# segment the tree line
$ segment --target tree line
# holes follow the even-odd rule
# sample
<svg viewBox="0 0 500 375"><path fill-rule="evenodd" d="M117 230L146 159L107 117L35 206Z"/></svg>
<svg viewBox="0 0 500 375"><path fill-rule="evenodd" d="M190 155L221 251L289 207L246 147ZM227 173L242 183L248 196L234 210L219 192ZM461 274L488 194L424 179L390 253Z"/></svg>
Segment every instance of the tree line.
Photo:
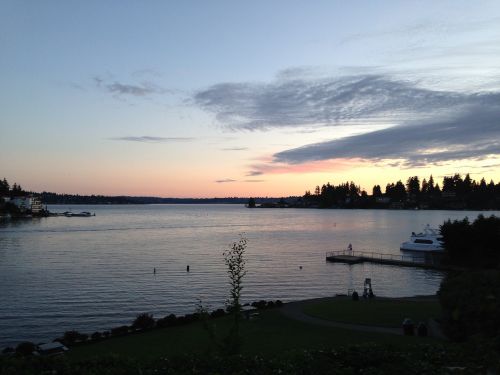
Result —
<svg viewBox="0 0 500 375"><path fill-rule="evenodd" d="M20 184L15 183L11 186L4 177L0 182L0 204L1 202L1 197L7 197L12 198L18 196L23 196L29 194L38 197L45 204L69 204L73 205L78 204L168 204L245 204L248 199L239 197L189 198L181 198L141 196L116 196L94 195L64 194L44 191L40 193L36 192L26 191L22 188ZM267 197L254 198L260 203L273 202L277 198Z"/></svg>
<svg viewBox="0 0 500 375"><path fill-rule="evenodd" d="M427 179L420 180L418 176L409 177L405 184L400 180L395 183L387 183L383 193L380 185L373 186L371 196L352 181L335 185L329 183L316 187L313 193L306 191L301 202L303 206L326 208L411 208L434 209L500 209L500 183L495 184L492 179L488 184L484 178L479 181L473 180L468 173L463 178L459 173L452 176L445 176L440 184L435 181L432 175Z"/></svg>

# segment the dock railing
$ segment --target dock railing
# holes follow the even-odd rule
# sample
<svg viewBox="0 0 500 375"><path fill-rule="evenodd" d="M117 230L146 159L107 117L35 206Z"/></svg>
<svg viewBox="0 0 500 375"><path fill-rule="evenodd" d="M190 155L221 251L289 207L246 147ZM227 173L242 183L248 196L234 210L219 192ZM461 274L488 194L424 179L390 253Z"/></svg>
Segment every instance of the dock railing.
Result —
<svg viewBox="0 0 500 375"><path fill-rule="evenodd" d="M417 254L415 255L404 254L400 255L390 254L386 254L374 251L366 250L357 251L343 250L339 250L337 251L332 251L326 252L326 257L350 256L355 257L367 259L380 260L408 262L414 263L425 264L434 264L434 257Z"/></svg>

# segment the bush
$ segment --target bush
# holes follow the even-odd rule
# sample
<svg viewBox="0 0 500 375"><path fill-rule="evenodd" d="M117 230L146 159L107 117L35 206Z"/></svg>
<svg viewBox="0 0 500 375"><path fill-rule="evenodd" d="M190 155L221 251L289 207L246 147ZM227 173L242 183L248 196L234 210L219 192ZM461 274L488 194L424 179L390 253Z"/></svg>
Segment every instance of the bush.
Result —
<svg viewBox="0 0 500 375"><path fill-rule="evenodd" d="M122 326L116 327L111 329L111 335L114 336L118 336L128 334L130 326L124 325Z"/></svg>
<svg viewBox="0 0 500 375"><path fill-rule="evenodd" d="M283 306L283 302L280 300L276 300L276 306L278 307L282 307Z"/></svg>
<svg viewBox="0 0 500 375"><path fill-rule="evenodd" d="M152 328L155 326L155 319L154 321L153 315L145 313L144 313L137 316L132 325L132 328L137 329L142 329L140 330Z"/></svg>
<svg viewBox="0 0 500 375"><path fill-rule="evenodd" d="M11 347L5 347L2 351L1 353L4 354L11 354L15 352L15 349Z"/></svg>
<svg viewBox="0 0 500 375"><path fill-rule="evenodd" d="M15 350L16 354L24 356L31 355L36 349L36 345L32 342L23 342L19 344L18 344Z"/></svg>
<svg viewBox="0 0 500 375"><path fill-rule="evenodd" d="M469 271L449 276L442 281L439 292L439 298L443 311L443 326L449 337L455 340L464 340L474 335L478 335L489 338L500 338L500 271L494 270L488 271Z"/></svg>
<svg viewBox="0 0 500 375"><path fill-rule="evenodd" d="M62 338L54 340L57 341L61 341L64 345L69 346L70 346L78 342L86 341L88 339L88 335L87 334L83 334L75 330L70 330L72 331L66 331L63 336Z"/></svg>
<svg viewBox="0 0 500 375"><path fill-rule="evenodd" d="M101 339L102 339L103 336L101 332L95 332L90 336L93 341L97 341Z"/></svg>
<svg viewBox="0 0 500 375"><path fill-rule="evenodd" d="M66 358L62 356L52 357L33 357L28 360L11 356L0 356L0 373L7 375L32 374L74 374L85 375L106 374L135 375L139 373L146 374L279 374L296 375L313 374L317 375L342 374L371 374L375 375L396 374L448 374L457 373L449 367L465 367L459 374L476 374L497 373L499 366L498 355L484 351L470 350L456 346L435 344L427 345L420 344L413 347L406 346L402 348L382 345L366 345L343 347L332 349L299 351L285 356L273 356L249 355L227 356L188 354L180 356L140 360L128 357L111 355L79 360Z"/></svg>
<svg viewBox="0 0 500 375"><path fill-rule="evenodd" d="M175 314L171 314L167 316L158 320L157 322L157 326L162 328L176 325L177 323L177 318Z"/></svg>
<svg viewBox="0 0 500 375"><path fill-rule="evenodd" d="M225 313L224 309L220 309L222 308L215 310L210 313L210 317L212 318L216 318L221 317L225 315Z"/></svg>
<svg viewBox="0 0 500 375"><path fill-rule="evenodd" d="M267 303L265 300L261 300L257 302L254 302L250 305L258 309L264 309L266 307Z"/></svg>

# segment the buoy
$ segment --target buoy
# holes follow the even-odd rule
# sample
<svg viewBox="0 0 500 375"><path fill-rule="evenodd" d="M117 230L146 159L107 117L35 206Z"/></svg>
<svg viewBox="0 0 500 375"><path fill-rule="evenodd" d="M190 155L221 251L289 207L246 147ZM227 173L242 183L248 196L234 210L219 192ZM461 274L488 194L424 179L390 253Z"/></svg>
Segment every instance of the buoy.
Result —
<svg viewBox="0 0 500 375"><path fill-rule="evenodd" d="M298 268L302 270L302 266L298 266L300 267Z"/></svg>
<svg viewBox="0 0 500 375"><path fill-rule="evenodd" d="M190 271L190 267L191 266L187 265L186 270L188 273Z"/></svg>
<svg viewBox="0 0 500 375"><path fill-rule="evenodd" d="M153 273L156 274L156 269L155 267Z"/></svg>

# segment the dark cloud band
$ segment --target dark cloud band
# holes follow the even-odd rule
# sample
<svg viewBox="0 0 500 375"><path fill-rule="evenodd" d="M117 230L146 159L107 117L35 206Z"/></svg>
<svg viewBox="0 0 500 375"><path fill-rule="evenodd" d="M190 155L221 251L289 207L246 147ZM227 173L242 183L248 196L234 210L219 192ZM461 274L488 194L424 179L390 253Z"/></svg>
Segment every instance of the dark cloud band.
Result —
<svg viewBox="0 0 500 375"><path fill-rule="evenodd" d="M400 126L330 141L313 144L280 152L274 155L274 161L296 164L312 161L342 158L360 158L373 160L394 159L403 159L406 166L418 166L430 163L436 163L454 160L483 158L489 155L500 155L500 103L496 106L478 106L470 108L453 118L445 121L431 121Z"/></svg>

